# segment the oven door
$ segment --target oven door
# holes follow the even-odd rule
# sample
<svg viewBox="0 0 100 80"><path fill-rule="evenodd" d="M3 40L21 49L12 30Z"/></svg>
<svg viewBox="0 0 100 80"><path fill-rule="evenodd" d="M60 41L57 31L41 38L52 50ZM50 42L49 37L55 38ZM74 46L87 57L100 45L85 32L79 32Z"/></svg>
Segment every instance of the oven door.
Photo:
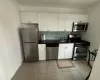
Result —
<svg viewBox="0 0 100 80"><path fill-rule="evenodd" d="M74 58L86 58L87 56L87 47L75 47L74 54Z"/></svg>

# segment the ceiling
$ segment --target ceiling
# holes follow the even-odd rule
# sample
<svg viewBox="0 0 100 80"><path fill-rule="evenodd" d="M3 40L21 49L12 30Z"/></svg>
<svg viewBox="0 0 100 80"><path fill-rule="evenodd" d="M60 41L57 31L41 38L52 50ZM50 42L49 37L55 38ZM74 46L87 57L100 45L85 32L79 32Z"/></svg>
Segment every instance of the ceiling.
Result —
<svg viewBox="0 0 100 80"><path fill-rule="evenodd" d="M17 0L21 5L34 6L48 7L65 7L78 8L85 8L89 6L98 2L100 0Z"/></svg>

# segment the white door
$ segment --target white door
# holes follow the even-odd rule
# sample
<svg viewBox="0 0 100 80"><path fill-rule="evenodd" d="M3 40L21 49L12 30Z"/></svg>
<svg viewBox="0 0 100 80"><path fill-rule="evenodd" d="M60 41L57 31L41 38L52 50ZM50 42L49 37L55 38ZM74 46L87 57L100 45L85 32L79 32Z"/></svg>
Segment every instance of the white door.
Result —
<svg viewBox="0 0 100 80"><path fill-rule="evenodd" d="M63 44L59 44L59 48L58 55L58 59L65 59L65 55L64 52L65 54L64 49L64 45Z"/></svg>
<svg viewBox="0 0 100 80"><path fill-rule="evenodd" d="M59 31L72 31L72 27L73 19L70 18L71 15L65 14L59 14Z"/></svg>
<svg viewBox="0 0 100 80"><path fill-rule="evenodd" d="M88 22L88 15L87 15L80 14L76 15L76 20L79 22L80 21L84 22Z"/></svg>
<svg viewBox="0 0 100 80"><path fill-rule="evenodd" d="M48 29L48 13L38 13L39 26L39 31L47 31Z"/></svg>
<svg viewBox="0 0 100 80"><path fill-rule="evenodd" d="M48 13L47 19L48 23L48 30L51 31L58 31L58 14L54 13Z"/></svg>
<svg viewBox="0 0 100 80"><path fill-rule="evenodd" d="M39 53L39 60L46 60L46 45L44 44L39 44L38 47L39 52L38 50Z"/></svg>
<svg viewBox="0 0 100 80"><path fill-rule="evenodd" d="M66 31L72 31L73 21L74 20L66 20Z"/></svg>
<svg viewBox="0 0 100 80"><path fill-rule="evenodd" d="M80 21L84 22L88 22L88 15L78 14L67 14L66 25L66 31L72 31L72 28L73 22L80 22Z"/></svg>
<svg viewBox="0 0 100 80"><path fill-rule="evenodd" d="M20 15L21 23L38 23L38 16L37 12L20 12Z"/></svg>
<svg viewBox="0 0 100 80"><path fill-rule="evenodd" d="M84 22L88 22L88 15L80 14L67 14L67 20L70 20L74 22L80 22L80 21Z"/></svg>
<svg viewBox="0 0 100 80"><path fill-rule="evenodd" d="M69 59L72 58L73 52L74 43L69 43L65 45L65 59Z"/></svg>
<svg viewBox="0 0 100 80"><path fill-rule="evenodd" d="M66 21L67 17L66 19L67 15L68 14L59 14L59 29L57 30L61 31L65 31L66 29Z"/></svg>

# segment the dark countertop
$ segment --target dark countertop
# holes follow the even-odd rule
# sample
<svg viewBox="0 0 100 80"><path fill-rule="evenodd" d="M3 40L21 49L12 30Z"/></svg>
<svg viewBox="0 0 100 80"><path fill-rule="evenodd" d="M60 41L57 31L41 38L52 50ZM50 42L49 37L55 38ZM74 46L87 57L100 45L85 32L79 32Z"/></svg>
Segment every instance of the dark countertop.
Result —
<svg viewBox="0 0 100 80"><path fill-rule="evenodd" d="M70 43L66 40L67 41L62 42L59 40L39 40L39 44L48 44L59 43L57 44L62 43Z"/></svg>
<svg viewBox="0 0 100 80"><path fill-rule="evenodd" d="M67 40L63 42L62 42L59 40L39 40L39 43L37 44L58 44L69 43L80 44L90 46L90 42L84 40L76 41L71 42Z"/></svg>
<svg viewBox="0 0 100 80"><path fill-rule="evenodd" d="M76 46L77 45L79 44L80 45L81 44L83 46L90 46L90 42L83 40L78 41L80 42L74 42Z"/></svg>

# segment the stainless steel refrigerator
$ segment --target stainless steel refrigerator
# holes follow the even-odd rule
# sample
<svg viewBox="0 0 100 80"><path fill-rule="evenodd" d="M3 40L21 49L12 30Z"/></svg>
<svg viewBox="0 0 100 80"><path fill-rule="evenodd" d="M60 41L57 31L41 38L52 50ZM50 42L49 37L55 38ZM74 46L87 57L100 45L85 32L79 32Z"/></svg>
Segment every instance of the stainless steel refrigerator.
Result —
<svg viewBox="0 0 100 80"><path fill-rule="evenodd" d="M24 61L28 62L32 62L37 61L39 60L38 49L38 34L39 36L38 24L31 24L27 23L29 24L26 23L21 25L23 26L21 27L25 27L20 29L22 41L23 49L24 57Z"/></svg>

